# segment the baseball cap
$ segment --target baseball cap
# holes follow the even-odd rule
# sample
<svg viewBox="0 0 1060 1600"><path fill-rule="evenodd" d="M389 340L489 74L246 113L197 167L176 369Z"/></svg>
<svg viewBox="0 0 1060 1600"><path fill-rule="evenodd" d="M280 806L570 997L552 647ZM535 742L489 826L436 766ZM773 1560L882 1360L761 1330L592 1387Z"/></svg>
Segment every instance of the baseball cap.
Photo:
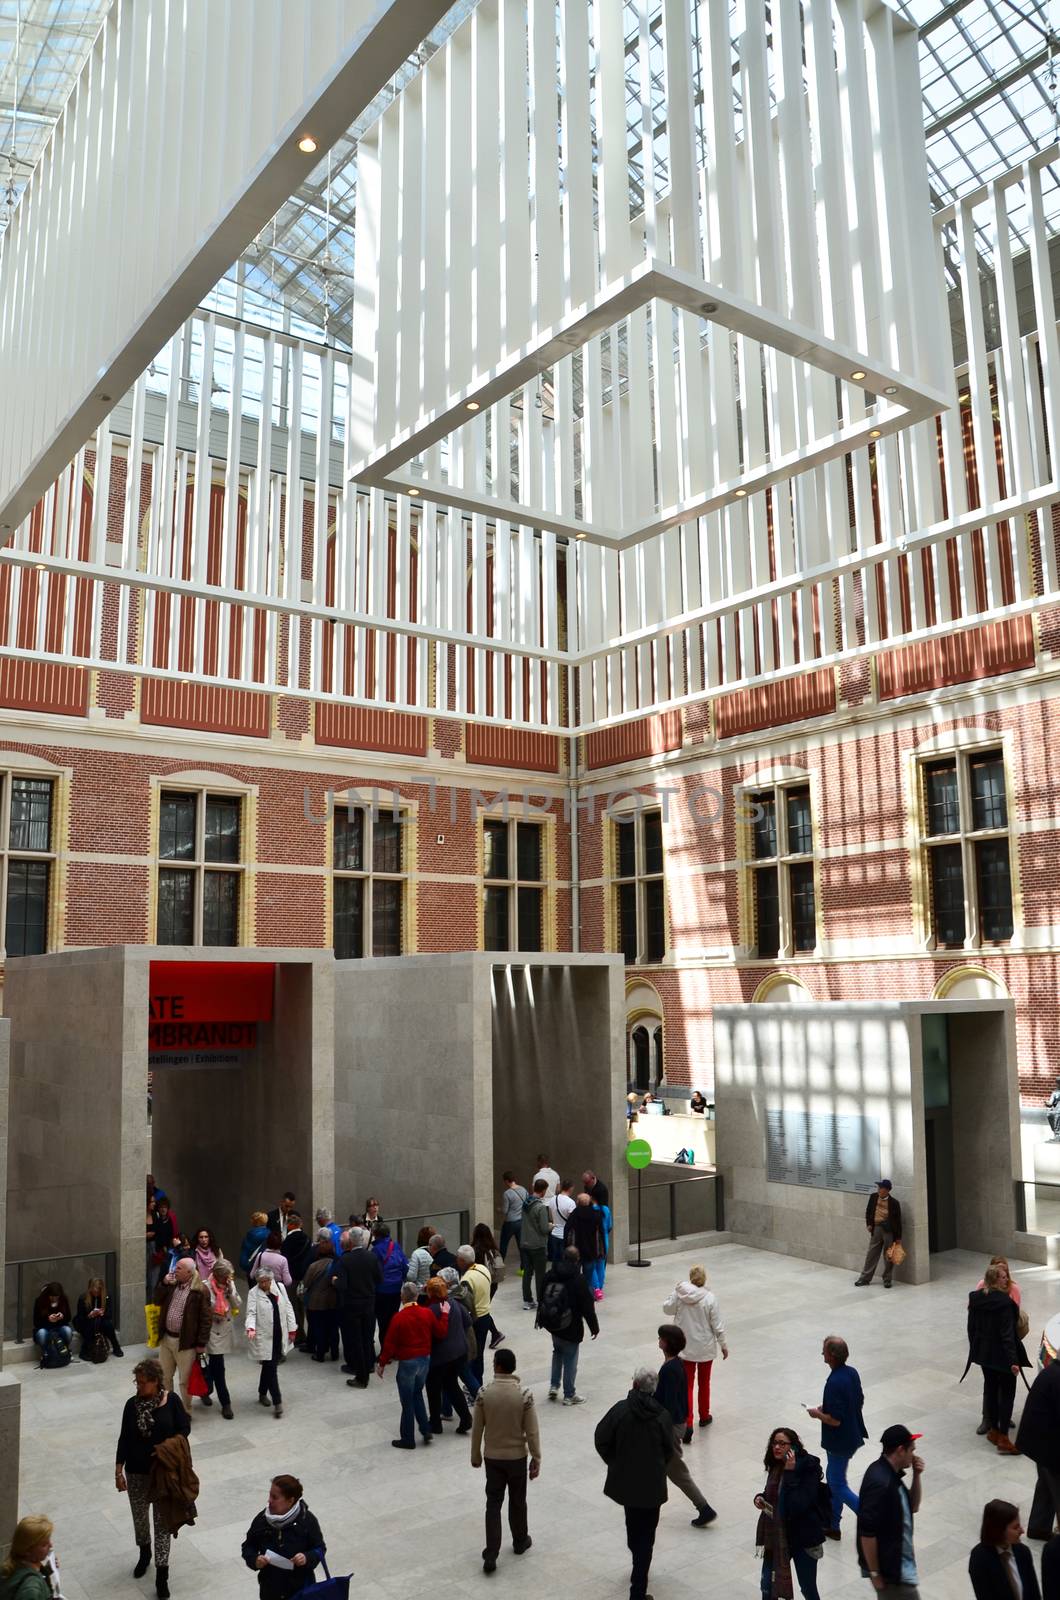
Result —
<svg viewBox="0 0 1060 1600"><path fill-rule="evenodd" d="M893 1184L889 1178L881 1178L877 1180L877 1187L884 1187L890 1190L893 1188Z"/></svg>
<svg viewBox="0 0 1060 1600"><path fill-rule="evenodd" d="M888 1453L901 1447L907 1447L924 1435L917 1433L911 1433L904 1425L896 1424L885 1429L880 1440L884 1452Z"/></svg>

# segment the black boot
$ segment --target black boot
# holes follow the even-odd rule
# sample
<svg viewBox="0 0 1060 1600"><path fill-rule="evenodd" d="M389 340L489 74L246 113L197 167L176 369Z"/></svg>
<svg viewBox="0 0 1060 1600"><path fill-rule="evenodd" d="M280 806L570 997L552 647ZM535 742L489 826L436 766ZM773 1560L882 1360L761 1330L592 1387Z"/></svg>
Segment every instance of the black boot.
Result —
<svg viewBox="0 0 1060 1600"><path fill-rule="evenodd" d="M139 1553L139 1557L132 1574L134 1578L139 1578L143 1576L151 1562L151 1545L138 1545Z"/></svg>
<svg viewBox="0 0 1060 1600"><path fill-rule="evenodd" d="M169 1600L170 1592L168 1584L168 1565L156 1565L155 1589L158 1600Z"/></svg>

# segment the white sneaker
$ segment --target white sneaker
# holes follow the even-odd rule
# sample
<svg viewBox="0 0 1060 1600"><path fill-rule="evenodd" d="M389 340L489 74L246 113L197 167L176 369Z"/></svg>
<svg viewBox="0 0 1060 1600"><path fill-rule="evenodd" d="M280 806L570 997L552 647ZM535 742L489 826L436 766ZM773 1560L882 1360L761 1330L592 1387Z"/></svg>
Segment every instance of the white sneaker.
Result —
<svg viewBox="0 0 1060 1600"><path fill-rule="evenodd" d="M559 1392L557 1389L550 1389L548 1395L549 1401L554 1402L557 1400Z"/></svg>
<svg viewBox="0 0 1060 1600"><path fill-rule="evenodd" d="M580 1395L576 1394L568 1398L569 1397L565 1397L562 1402L564 1406L573 1406L585 1403L584 1397Z"/></svg>

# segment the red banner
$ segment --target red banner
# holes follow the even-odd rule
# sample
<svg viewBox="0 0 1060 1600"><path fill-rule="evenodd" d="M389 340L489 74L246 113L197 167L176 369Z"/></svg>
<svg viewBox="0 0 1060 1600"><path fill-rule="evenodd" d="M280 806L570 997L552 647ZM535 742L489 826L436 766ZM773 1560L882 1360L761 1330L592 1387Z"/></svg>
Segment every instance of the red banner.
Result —
<svg viewBox="0 0 1060 1600"><path fill-rule="evenodd" d="M274 964L265 963L174 962L151 961L149 1009L150 1018L149 1043L150 1050L187 1050L246 1049L256 1044L257 1022L273 1019Z"/></svg>

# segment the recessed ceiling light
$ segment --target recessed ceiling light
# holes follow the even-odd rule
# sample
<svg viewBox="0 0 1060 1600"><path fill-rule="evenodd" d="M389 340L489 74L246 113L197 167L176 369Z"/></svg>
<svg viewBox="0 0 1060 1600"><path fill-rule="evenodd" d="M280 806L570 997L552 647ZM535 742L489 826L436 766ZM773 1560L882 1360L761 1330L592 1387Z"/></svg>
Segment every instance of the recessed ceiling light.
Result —
<svg viewBox="0 0 1060 1600"><path fill-rule="evenodd" d="M711 315L717 312L718 308L717 303L708 301L702 303L700 309L703 314Z"/></svg>
<svg viewBox="0 0 1060 1600"><path fill-rule="evenodd" d="M43 572L47 569L43 563L37 563L35 570L39 572Z"/></svg>
<svg viewBox="0 0 1060 1600"><path fill-rule="evenodd" d="M318 147L317 140L311 135L306 134L298 142L298 150L305 154L311 154L315 153Z"/></svg>
<svg viewBox="0 0 1060 1600"><path fill-rule="evenodd" d="M411 497L416 497L420 495L421 491L417 488L412 487L407 490L408 495Z"/></svg>
<svg viewBox="0 0 1060 1600"><path fill-rule="evenodd" d="M466 403L466 408L468 411L475 412L480 409L480 403L476 401L472 400Z"/></svg>
<svg viewBox="0 0 1060 1600"><path fill-rule="evenodd" d="M879 439L882 435L882 430L878 429L871 429L868 436L873 439Z"/></svg>
<svg viewBox="0 0 1060 1600"><path fill-rule="evenodd" d="M898 393L898 385L887 385L883 390L883 394L888 397L893 396Z"/></svg>
<svg viewBox="0 0 1060 1600"><path fill-rule="evenodd" d="M576 534L576 539L580 541L584 540L588 537L584 532L580 532Z"/></svg>
<svg viewBox="0 0 1060 1600"><path fill-rule="evenodd" d="M866 376L866 372L861 369L856 369L850 373L850 378L855 381L862 381Z"/></svg>
<svg viewBox="0 0 1060 1600"><path fill-rule="evenodd" d="M735 489L735 496L739 498L746 497L747 493L746 489L740 488Z"/></svg>

